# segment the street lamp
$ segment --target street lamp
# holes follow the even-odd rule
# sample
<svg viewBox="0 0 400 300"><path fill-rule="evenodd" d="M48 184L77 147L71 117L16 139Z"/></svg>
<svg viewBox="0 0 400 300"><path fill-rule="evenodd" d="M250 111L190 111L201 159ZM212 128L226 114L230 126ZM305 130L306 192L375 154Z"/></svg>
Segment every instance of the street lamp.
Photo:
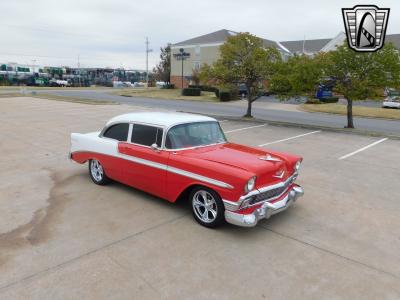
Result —
<svg viewBox="0 0 400 300"><path fill-rule="evenodd" d="M185 51L184 53L184 48L180 48L180 50L179 50L181 54L181 67L182 65L181 70L181 87L183 90L184 86L183 73L183 69L184 55Z"/></svg>
<svg viewBox="0 0 400 300"><path fill-rule="evenodd" d="M173 55L177 61L181 60L181 80L182 90L184 86L184 69L183 71L184 64L184 60L190 57L190 53L186 52L185 52L183 48L180 48L178 53L173 54Z"/></svg>

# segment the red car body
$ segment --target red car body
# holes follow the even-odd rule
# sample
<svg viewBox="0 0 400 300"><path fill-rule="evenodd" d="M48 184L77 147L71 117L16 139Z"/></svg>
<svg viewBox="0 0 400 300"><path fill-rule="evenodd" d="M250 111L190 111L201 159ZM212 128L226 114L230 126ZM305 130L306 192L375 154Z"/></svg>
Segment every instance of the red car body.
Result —
<svg viewBox="0 0 400 300"><path fill-rule="evenodd" d="M196 186L204 186L216 192L223 201L225 209L224 213L226 221L241 226L255 226L260 218L268 218L273 214L287 208L294 201L304 193L301 187L294 183L298 172L298 168L302 158L298 156L268 151L264 149L226 142L196 147L187 147L180 149L166 149L165 138L169 130L178 124L201 122L218 122L213 118L184 114L161 115L164 118L172 117L173 121L153 121L161 119L154 113L138 113L120 116L111 120L102 132L87 134L72 134L71 159L79 163L84 163L90 160L96 160L100 162L107 177L167 200L173 202ZM126 122L131 126L138 124L143 124L156 127L163 131L163 141L159 148L132 143L129 138L125 141L114 141L102 135L110 126ZM254 188L250 191L246 191L245 186L252 177L256 177ZM252 202L252 205L243 205L244 202ZM259 199L263 193L267 196L263 199ZM276 205L283 200L283 205ZM129 127L130 134L133 129Z"/></svg>

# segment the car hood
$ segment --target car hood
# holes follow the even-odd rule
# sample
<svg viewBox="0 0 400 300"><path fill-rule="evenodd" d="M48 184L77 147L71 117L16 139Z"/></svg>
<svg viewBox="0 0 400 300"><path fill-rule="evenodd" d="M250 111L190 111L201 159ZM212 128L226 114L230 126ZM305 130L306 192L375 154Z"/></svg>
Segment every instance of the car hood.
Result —
<svg viewBox="0 0 400 300"><path fill-rule="evenodd" d="M221 164L228 165L235 168L244 170L254 174L257 178L257 185L262 185L268 182L284 180L292 174L292 163L290 159L287 155L280 153L268 151L260 148L251 147L233 143L225 143L225 144L203 147L184 151L182 155ZM270 156L273 160L265 160L265 158ZM282 178L275 177L283 173Z"/></svg>

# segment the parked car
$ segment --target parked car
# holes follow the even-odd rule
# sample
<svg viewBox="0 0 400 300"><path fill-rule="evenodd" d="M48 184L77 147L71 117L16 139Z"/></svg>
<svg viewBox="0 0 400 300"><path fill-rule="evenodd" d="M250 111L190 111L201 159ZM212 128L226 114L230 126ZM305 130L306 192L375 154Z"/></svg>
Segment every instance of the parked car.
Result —
<svg viewBox="0 0 400 300"><path fill-rule="evenodd" d="M400 108L400 96L396 96L392 97L389 97L385 98L382 104L382 107L385 108Z"/></svg>
<svg viewBox="0 0 400 300"><path fill-rule="evenodd" d="M103 185L112 179L142 190L174 203L178 198L189 199L193 215L197 222L207 227L215 227L225 222L248 227L255 226L260 219L268 218L272 215L285 210L303 194L303 189L295 183L302 161L302 157L228 142L217 120L209 117L192 114L151 112L128 113L115 117L108 121L102 131L84 134L72 133L70 158L79 163L89 162L89 173L94 184Z"/></svg>
<svg viewBox="0 0 400 300"><path fill-rule="evenodd" d="M395 89L396 88L390 88L386 87L384 90L384 96L387 97L400 96L400 91Z"/></svg>

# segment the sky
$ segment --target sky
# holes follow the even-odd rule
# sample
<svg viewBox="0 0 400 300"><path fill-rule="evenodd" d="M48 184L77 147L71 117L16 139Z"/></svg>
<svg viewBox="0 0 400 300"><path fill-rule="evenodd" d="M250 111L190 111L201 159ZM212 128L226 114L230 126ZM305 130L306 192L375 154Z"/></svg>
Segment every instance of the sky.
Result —
<svg viewBox="0 0 400 300"><path fill-rule="evenodd" d="M149 0L145 1L125 0L102 1L98 0L0 0L0 63L14 62L28 64L77 67L79 62L81 67L122 67L128 69L146 70L145 40L148 36L152 51L149 55L149 70L153 68L159 60L159 49L169 43L174 43L222 29L227 29L239 32L249 32L263 38L280 41L322 38L330 38L345 30L340 8L347 8L359 4L374 4L379 7L391 9L388 25L387 33L400 33L400 4L399 0L389 1L360 2L349 0L287 0L283 1L259 0L236 1L232 0L209 0L191 1L175 0L161 1Z"/></svg>

